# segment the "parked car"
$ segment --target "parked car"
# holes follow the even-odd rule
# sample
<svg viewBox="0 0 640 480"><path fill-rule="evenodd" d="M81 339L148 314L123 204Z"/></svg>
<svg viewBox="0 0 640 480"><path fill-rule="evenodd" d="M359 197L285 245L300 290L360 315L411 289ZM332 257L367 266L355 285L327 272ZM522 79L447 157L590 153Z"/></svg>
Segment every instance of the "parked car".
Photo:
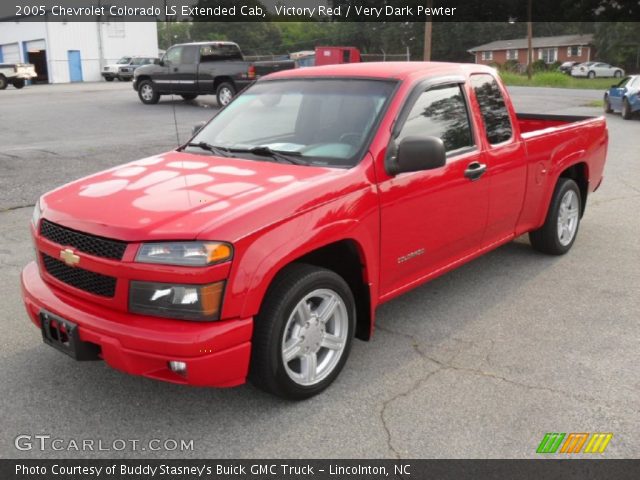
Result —
<svg viewBox="0 0 640 480"><path fill-rule="evenodd" d="M629 119L636 113L640 111L640 75L626 76L617 84L612 86L604 95L604 106L606 114L620 111L624 119Z"/></svg>
<svg viewBox="0 0 640 480"><path fill-rule="evenodd" d="M104 66L101 74L103 78L107 81L112 81L118 77L119 68L130 63L133 57L131 56L124 56L118 60L115 64L109 64Z"/></svg>
<svg viewBox="0 0 640 480"><path fill-rule="evenodd" d="M608 136L604 117L516 114L508 93L494 69L475 64L405 62L347 64L281 71L260 79L219 112L188 143L172 151L110 169L62 186L42 196L34 208L31 227L37 258L22 270L22 292L30 320L41 330L44 342L79 360L102 360L121 371L178 384L227 387L244 383L247 378L269 392L297 400L315 395L331 384L345 364L353 338L369 339L373 333L376 307L529 231L532 248L551 255L567 254L575 241L588 199L602 182ZM563 270L551 283L579 274Z"/></svg>
<svg viewBox="0 0 640 480"><path fill-rule="evenodd" d="M0 64L0 90L6 89L9 84L13 85L16 89L20 89L24 87L27 81L37 77L34 64L25 64L21 63L19 64Z"/></svg>
<svg viewBox="0 0 640 480"><path fill-rule="evenodd" d="M154 57L133 57L128 64L122 65L119 66L118 71L117 78L122 81L131 81L134 75L134 71L141 66L146 65L159 63L159 59Z"/></svg>
<svg viewBox="0 0 640 480"><path fill-rule="evenodd" d="M580 63L576 61L566 61L561 64L558 68L558 70L562 73L569 75L571 75L572 68Z"/></svg>
<svg viewBox="0 0 640 480"><path fill-rule="evenodd" d="M575 77L586 77L591 79L598 77L610 77L621 78L624 74L624 70L618 67L615 67L609 64L600 62L585 62L572 67L571 71L571 75Z"/></svg>
<svg viewBox="0 0 640 480"><path fill-rule="evenodd" d="M215 94L219 105L226 106L238 92L261 76L272 72L295 67L295 62L289 59L273 61L250 62L245 61L239 46L232 42L214 41L174 45L168 49L158 64L141 66L135 70L133 87L138 93L140 100L146 104L156 104L162 95L176 94L187 100L195 99L198 95Z"/></svg>

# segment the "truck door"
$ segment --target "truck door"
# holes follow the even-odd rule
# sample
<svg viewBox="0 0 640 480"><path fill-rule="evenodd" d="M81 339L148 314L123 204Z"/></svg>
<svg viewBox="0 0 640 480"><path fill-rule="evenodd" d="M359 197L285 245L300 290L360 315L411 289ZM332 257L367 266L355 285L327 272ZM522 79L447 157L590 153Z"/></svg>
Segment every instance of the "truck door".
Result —
<svg viewBox="0 0 640 480"><path fill-rule="evenodd" d="M487 180L489 184L489 210L485 235L483 243L488 245L505 239L513 234L523 206L526 184L527 167L525 150L523 142L517 138L511 123L511 114L508 109L502 92L496 79L489 73L470 75L470 85L482 118L481 130L485 145L482 162L487 165Z"/></svg>
<svg viewBox="0 0 640 480"><path fill-rule="evenodd" d="M198 47L194 45L173 46L167 51L164 61L167 76L157 83L163 83L163 90L177 94L197 92L197 67Z"/></svg>
<svg viewBox="0 0 640 480"><path fill-rule="evenodd" d="M413 92L398 119L398 125L394 130L392 142L398 143L405 137L411 135L435 136L443 140L447 153L446 166L431 170L400 174L379 182L381 208L381 295L388 294L437 272L479 248L485 227L488 209L488 191L480 149L474 137L463 83L454 82L428 86Z"/></svg>

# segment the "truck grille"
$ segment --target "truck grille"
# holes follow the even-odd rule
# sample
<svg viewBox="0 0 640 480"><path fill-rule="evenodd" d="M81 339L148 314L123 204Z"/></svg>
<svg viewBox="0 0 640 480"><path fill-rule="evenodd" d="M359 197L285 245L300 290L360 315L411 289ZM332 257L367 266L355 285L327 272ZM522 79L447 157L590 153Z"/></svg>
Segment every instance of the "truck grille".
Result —
<svg viewBox="0 0 640 480"><path fill-rule="evenodd" d="M42 258L44 266L47 272L55 278L62 282L79 289L103 297L115 297L116 278L89 271L81 268L68 266L63 262L43 253Z"/></svg>
<svg viewBox="0 0 640 480"><path fill-rule="evenodd" d="M128 244L124 242L86 234L60 226L43 219L41 222L40 233L43 237L53 242L63 246L70 246L82 252L99 257L117 260L121 260Z"/></svg>

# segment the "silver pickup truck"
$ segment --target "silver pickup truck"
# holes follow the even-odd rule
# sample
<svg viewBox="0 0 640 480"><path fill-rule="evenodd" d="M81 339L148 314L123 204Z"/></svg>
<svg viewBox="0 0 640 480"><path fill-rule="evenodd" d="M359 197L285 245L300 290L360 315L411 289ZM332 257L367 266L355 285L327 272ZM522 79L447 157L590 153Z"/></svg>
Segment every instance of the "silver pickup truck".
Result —
<svg viewBox="0 0 640 480"><path fill-rule="evenodd" d="M0 64L0 90L4 90L11 83L15 88L20 89L25 86L27 80L30 80L38 76L37 75L34 64Z"/></svg>

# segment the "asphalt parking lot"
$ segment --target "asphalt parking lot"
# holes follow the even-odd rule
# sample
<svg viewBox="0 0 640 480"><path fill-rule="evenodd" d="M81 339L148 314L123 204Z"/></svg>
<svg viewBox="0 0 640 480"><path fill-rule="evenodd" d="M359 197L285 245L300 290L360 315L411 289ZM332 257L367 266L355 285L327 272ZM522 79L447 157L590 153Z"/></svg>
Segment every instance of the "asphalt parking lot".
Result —
<svg viewBox="0 0 640 480"><path fill-rule="evenodd" d="M0 310L0 397L2 401L0 457L36 457L351 458L531 458L546 432L613 432L605 457L637 457L640 450L640 150L637 145L640 120L624 121L617 115L608 115L610 146L604 184L590 199L576 243L568 255L552 258L533 252L525 236L378 309L376 335L370 343L356 341L348 364L335 384L323 394L305 402L289 403L247 386L226 390L187 388L120 374L99 362L77 363L45 345L25 314L19 292L19 270L34 257L28 229L33 203L41 193L86 174L167 150L177 145L175 122L181 142L187 139L192 125L211 116L216 107L213 96L189 102L165 97L157 106L142 105L128 83L37 86L0 92ZM46 434L67 440L100 439L109 447L115 439L193 439L193 451L103 451L97 452L17 450L13 441L20 435ZM600 91L512 88L512 94L519 112L600 114L600 109L589 105L602 97Z"/></svg>

